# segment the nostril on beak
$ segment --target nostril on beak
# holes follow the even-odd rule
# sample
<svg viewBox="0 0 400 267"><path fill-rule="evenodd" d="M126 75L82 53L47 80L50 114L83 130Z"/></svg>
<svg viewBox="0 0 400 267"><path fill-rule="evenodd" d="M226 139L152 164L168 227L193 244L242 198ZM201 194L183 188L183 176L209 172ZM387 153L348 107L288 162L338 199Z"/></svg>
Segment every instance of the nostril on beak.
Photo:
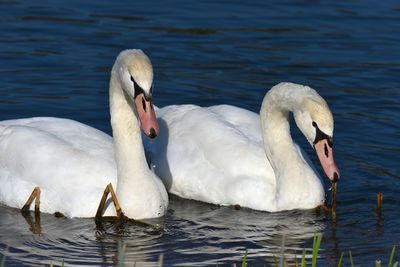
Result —
<svg viewBox="0 0 400 267"><path fill-rule="evenodd" d="M338 173L336 171L334 174L333 183L336 183L339 179Z"/></svg>
<svg viewBox="0 0 400 267"><path fill-rule="evenodd" d="M144 98L142 98L142 104L144 112L146 112L146 103Z"/></svg>
<svg viewBox="0 0 400 267"><path fill-rule="evenodd" d="M157 136L156 132L154 128L151 128L150 130L149 137L153 139L154 138Z"/></svg>

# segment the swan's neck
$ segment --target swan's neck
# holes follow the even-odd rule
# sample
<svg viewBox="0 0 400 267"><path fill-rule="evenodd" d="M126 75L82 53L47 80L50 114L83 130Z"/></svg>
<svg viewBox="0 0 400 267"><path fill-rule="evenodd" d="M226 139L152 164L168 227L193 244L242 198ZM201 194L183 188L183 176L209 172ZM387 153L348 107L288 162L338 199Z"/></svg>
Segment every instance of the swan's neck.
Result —
<svg viewBox="0 0 400 267"><path fill-rule="evenodd" d="M163 202L153 174L148 167L144 152L139 121L133 105L122 88L116 73L113 68L110 83L110 104L111 122L115 147L115 153L117 168L117 177L116 193L123 211L128 217L133 218L149 217L145 212L151 212L145 210L152 208L147 206L149 197L155 202L159 201ZM163 203L153 203L156 205Z"/></svg>
<svg viewBox="0 0 400 267"><path fill-rule="evenodd" d="M309 198L308 194L314 190L321 191L321 184L317 175L304 159L293 141L290 133L289 116L289 112L295 111L299 108L301 98L296 90L292 91L288 88L290 90L271 90L264 98L260 113L265 151L270 163L274 170L276 179L276 183L277 205L286 205L294 207L295 203L290 202L304 201L304 198Z"/></svg>
<svg viewBox="0 0 400 267"><path fill-rule="evenodd" d="M300 158L290 133L290 127L288 118L289 114L289 111L282 109L278 107L274 108L268 107L263 113L261 123L262 123L264 143L266 154L275 172L276 177L280 178L279 182L284 182L282 178L287 171L294 168L304 166L299 166Z"/></svg>
<svg viewBox="0 0 400 267"><path fill-rule="evenodd" d="M116 81L114 74L110 84L110 104L111 122L115 147L116 158L118 173L118 181L117 188L120 188L120 184L128 182L126 181L127 177L138 177L134 179L141 179L137 172L147 173L148 169L143 146L140 128L140 124L136 113L127 98L129 98L121 87L120 83Z"/></svg>

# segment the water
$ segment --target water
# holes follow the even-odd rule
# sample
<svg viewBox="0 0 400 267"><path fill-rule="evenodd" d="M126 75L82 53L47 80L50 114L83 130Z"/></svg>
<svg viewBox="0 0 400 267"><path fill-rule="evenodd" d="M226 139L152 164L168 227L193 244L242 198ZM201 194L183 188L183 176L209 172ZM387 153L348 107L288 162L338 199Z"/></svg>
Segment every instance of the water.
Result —
<svg viewBox="0 0 400 267"><path fill-rule="evenodd" d="M172 197L168 213L162 221L166 230L161 232L135 225L120 226L107 222L98 229L92 219L66 219L42 214L40 229L32 228L17 210L0 206L0 255L7 254L7 265L30 265L59 263L64 259L67 265L115 265L118 261L118 252L125 250L125 264L156 265L161 253L167 266L210 265L240 263L244 250L248 248L250 264L255 266L274 263L274 257L280 255L283 241L287 258L300 257L303 247L311 248L314 231L323 234L319 263L323 266L335 265L341 252L351 250L356 264L371 265L377 258L386 263L392 246L400 241L400 167L399 163L400 85L400 4L396 1L280 1L256 1L250 4L238 1L204 1L194 4L187 1L148 1L141 3L130 1L119 1L111 4L107 1L0 1L0 119L40 116L54 116L74 119L111 133L108 106L108 82L111 65L119 51L126 48L141 48L151 57L155 70L155 103L159 106L172 104L193 103L204 106L223 103L232 104L257 112L267 89L280 81L290 81L309 85L317 89L330 105L335 117L335 156L343 177L338 186L337 223L333 222L329 214L312 211L292 211L273 214L229 207L220 207ZM380 190L384 195L382 215L375 213L375 196ZM312 151L298 132L294 130L293 136L311 155Z"/></svg>

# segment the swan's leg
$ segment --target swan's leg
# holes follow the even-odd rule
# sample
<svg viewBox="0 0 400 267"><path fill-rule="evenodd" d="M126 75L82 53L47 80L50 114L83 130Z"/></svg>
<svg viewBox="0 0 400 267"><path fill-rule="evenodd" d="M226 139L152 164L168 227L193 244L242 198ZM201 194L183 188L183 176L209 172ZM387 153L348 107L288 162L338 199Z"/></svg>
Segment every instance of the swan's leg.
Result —
<svg viewBox="0 0 400 267"><path fill-rule="evenodd" d="M108 186L110 191L113 202L114 203L117 214L117 217L122 218L120 217L124 214L123 213L118 200L111 183Z"/></svg>
<svg viewBox="0 0 400 267"><path fill-rule="evenodd" d="M320 208L326 212L332 212L332 208L329 207L324 204L320 204L322 205L317 206L317 209L321 209Z"/></svg>
<svg viewBox="0 0 400 267"><path fill-rule="evenodd" d="M123 217L123 213L122 211L116 195L114 191L111 183L107 185L105 189L99 205L98 209L96 213L95 219L98 220L102 217L102 213L107 199L108 194L111 194L111 197L115 207L118 219Z"/></svg>
<svg viewBox="0 0 400 267"><path fill-rule="evenodd" d="M41 191L39 187L35 187L30 196L21 210L22 213L28 213L29 211L30 206L32 203L34 199L35 201L35 216L37 216L40 212L40 195Z"/></svg>
<svg viewBox="0 0 400 267"><path fill-rule="evenodd" d="M30 230L35 234L41 234L40 212L40 197L41 191L39 187L35 187L30 196L23 207L21 208L21 212L23 216L26 220L30 227ZM34 199L35 201L35 222L33 222L31 215L29 212L29 209Z"/></svg>
<svg viewBox="0 0 400 267"><path fill-rule="evenodd" d="M40 216L40 212L35 212L35 220L33 220L32 215L28 212L23 213L22 211L22 215L26 221L29 226L29 230L34 234L41 234L41 225Z"/></svg>

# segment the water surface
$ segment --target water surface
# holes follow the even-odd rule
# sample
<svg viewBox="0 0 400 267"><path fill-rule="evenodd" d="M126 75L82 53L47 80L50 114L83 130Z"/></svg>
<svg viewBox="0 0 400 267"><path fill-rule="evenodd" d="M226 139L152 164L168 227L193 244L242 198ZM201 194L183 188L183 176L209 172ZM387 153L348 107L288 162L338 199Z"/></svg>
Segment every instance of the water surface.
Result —
<svg viewBox="0 0 400 267"><path fill-rule="evenodd" d="M283 241L287 258L300 257L302 248L311 248L314 231L324 235L319 261L322 266L334 265L341 252L351 250L356 264L369 266L377 259L387 260L391 247L400 240L400 167L399 162L400 89L400 4L396 1L288 1L255 1L251 4L239 1L202 1L195 4L184 1L148 1L144 2L120 1L111 4L107 1L0 1L0 120L36 116L53 116L71 118L111 133L108 106L108 81L111 67L120 49L141 48L151 57L155 70L154 102L159 106L172 104L193 103L203 106L226 103L258 112L266 90L282 80L306 84L316 89L328 102L335 118L335 156L343 176L339 184L337 223L333 222L330 215L313 211L297 211L270 213L216 206L172 197L168 213L162 221L166 230L161 232L135 225L123 226L107 223L99 230L92 219L66 219L42 214L40 229L33 229L17 210L0 206L0 254L7 254L7 265L24 266L66 261L67 265L115 265L118 261L118 251L125 250L125 264L156 265L161 253L167 266L210 265L239 263L245 249L249 251L249 261L254 265L274 263L274 257L280 255ZM375 213L375 195L380 191L384 193L383 214ZM293 136L316 161L311 149L298 131L294 129Z"/></svg>

